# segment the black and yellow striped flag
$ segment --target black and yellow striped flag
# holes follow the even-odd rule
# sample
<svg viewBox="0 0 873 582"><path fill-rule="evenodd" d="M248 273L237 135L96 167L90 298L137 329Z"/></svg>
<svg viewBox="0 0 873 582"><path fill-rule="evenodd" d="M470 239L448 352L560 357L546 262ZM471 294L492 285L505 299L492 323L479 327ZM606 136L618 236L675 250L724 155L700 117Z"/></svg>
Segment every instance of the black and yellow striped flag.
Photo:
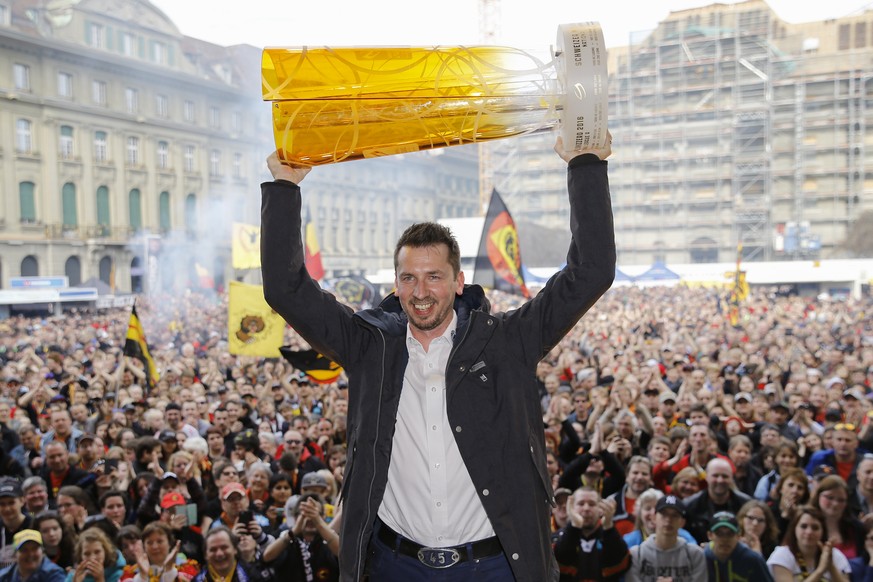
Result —
<svg viewBox="0 0 873 582"><path fill-rule="evenodd" d="M134 304L132 308L124 348L124 354L138 359L143 362L145 370L146 378L149 388L154 388L155 384L159 380L159 376L155 362L150 353L143 328Z"/></svg>

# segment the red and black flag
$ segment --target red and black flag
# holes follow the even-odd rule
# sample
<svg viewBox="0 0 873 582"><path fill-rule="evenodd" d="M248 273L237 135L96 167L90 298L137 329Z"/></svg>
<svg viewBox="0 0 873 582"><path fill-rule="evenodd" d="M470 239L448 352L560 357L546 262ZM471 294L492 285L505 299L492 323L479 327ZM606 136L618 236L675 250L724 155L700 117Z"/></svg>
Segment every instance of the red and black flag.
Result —
<svg viewBox="0 0 873 582"><path fill-rule="evenodd" d="M319 282L324 277L325 273L322 262L320 250L317 239L315 226L311 219L311 215L307 206L304 229L304 238L305 266L311 278Z"/></svg>
<svg viewBox="0 0 873 582"><path fill-rule="evenodd" d="M159 379L157 368L155 362L150 353L147 343L143 327L136 311L135 305L133 304L123 351L124 355L136 358L143 362L147 381L149 388L153 388Z"/></svg>
<svg viewBox="0 0 873 582"><path fill-rule="evenodd" d="M530 294L525 284L522 272L522 263L517 228L508 210L495 188L492 194L485 220L476 261L473 282L484 287L522 295L529 299Z"/></svg>
<svg viewBox="0 0 873 582"><path fill-rule="evenodd" d="M315 350L294 350L289 346L282 346L279 351L284 358L295 368L303 372L310 378L317 383L322 384L329 384L336 381L344 370L339 365Z"/></svg>

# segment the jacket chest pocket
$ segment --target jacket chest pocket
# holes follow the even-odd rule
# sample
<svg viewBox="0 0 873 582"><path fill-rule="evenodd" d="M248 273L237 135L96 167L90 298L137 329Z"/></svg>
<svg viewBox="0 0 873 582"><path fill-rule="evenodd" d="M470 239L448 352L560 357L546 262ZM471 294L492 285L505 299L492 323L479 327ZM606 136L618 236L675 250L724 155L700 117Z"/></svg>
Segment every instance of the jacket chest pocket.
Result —
<svg viewBox="0 0 873 582"><path fill-rule="evenodd" d="M484 359L480 359L470 366L467 372L468 383L469 381L475 386L483 388L493 388L495 384L495 380L491 369Z"/></svg>

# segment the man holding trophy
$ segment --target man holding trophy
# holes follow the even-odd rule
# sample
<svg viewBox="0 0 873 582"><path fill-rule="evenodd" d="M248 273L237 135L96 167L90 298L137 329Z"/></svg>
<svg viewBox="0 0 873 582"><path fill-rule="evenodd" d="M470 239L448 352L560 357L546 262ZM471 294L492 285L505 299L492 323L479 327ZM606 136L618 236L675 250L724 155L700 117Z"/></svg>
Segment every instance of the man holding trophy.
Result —
<svg viewBox="0 0 873 582"><path fill-rule="evenodd" d="M598 116L602 128L597 139L576 137L566 149L560 136L554 149L568 164L571 242L566 264L531 301L508 313L493 313L481 286L466 285L457 242L449 230L436 223L414 224L401 235L394 252L396 290L376 308L355 312L319 287L306 271L301 233L301 182L314 164L287 153L277 136L283 156L273 153L266 162L275 181L262 184L262 268L265 299L312 347L344 368L349 376L348 454L341 500L340 568L342 581L405 582L412 580L455 580L540 582L559 580L558 567L550 546L550 513L555 501L545 462L545 443L536 374L537 365L613 283L616 255L606 159L612 153L603 115ZM591 38L577 31L568 41L578 56ZM578 82L575 93L587 94ZM575 130L582 118L572 117Z"/></svg>

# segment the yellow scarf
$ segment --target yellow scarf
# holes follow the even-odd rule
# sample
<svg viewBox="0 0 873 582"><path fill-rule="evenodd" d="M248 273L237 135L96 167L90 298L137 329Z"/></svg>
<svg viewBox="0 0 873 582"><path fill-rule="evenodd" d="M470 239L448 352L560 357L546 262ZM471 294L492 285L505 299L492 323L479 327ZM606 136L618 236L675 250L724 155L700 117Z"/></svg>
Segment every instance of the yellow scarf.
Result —
<svg viewBox="0 0 873 582"><path fill-rule="evenodd" d="M208 568L208 572L210 576L214 582L231 582L236 571L237 565L236 559L233 563L228 575L227 576L223 576L218 573L211 564L207 564Z"/></svg>

